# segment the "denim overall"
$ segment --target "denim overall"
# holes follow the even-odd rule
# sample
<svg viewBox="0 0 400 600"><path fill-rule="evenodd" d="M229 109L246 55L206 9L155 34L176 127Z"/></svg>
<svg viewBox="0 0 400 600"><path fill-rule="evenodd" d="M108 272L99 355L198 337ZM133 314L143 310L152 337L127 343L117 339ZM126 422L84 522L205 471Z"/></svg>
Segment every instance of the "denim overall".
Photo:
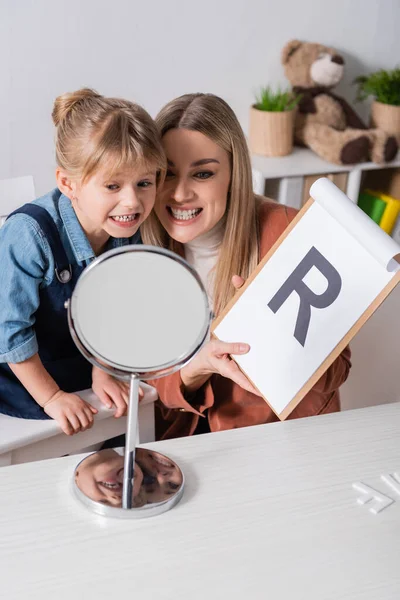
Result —
<svg viewBox="0 0 400 600"><path fill-rule="evenodd" d="M53 255L56 267L54 278L50 285L40 291L40 305L35 314L35 331L39 349L39 356L45 368L64 392L73 392L90 388L92 383L92 365L84 358L75 345L69 331L65 303L71 296L78 279L85 266L70 265L55 223L47 210L34 204L26 204L11 214L24 213L36 220L47 240ZM22 385L6 363L0 363L0 413L30 419L49 419L46 414Z"/></svg>

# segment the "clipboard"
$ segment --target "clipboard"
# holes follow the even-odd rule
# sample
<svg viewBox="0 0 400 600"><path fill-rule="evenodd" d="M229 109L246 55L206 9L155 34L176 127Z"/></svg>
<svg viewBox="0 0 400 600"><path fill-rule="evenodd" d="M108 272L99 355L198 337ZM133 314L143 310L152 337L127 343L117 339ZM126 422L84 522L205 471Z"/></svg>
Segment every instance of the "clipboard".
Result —
<svg viewBox="0 0 400 600"><path fill-rule="evenodd" d="M310 190L311 197L213 324L212 331L215 337L227 342L243 342L251 345L249 354L232 357L280 420L284 420L294 409L325 372L398 283L400 279L400 246L381 229L356 205L328 179L322 178L314 183ZM327 306L309 306L309 322L298 324L299 316L307 314L306 297L311 297L314 303Z"/></svg>

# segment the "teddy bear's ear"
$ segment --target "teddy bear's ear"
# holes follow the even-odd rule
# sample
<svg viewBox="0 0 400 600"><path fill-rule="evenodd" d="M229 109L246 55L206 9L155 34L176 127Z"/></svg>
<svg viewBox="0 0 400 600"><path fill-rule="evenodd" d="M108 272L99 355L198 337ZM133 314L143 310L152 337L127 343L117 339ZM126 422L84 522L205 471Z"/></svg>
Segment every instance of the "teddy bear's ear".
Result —
<svg viewBox="0 0 400 600"><path fill-rule="evenodd" d="M287 63L290 57L302 44L302 42L298 40L290 40L285 46L282 51L281 56L281 61L283 65Z"/></svg>

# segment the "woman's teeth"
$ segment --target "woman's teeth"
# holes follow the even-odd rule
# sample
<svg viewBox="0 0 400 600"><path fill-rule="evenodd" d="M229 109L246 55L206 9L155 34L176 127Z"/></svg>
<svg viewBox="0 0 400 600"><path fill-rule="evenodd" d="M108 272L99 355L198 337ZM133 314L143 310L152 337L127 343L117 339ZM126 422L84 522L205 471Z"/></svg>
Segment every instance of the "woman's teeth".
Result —
<svg viewBox="0 0 400 600"><path fill-rule="evenodd" d="M127 222L132 221L136 219L137 214L134 214L132 215L114 216L110 217L114 220L121 222Z"/></svg>
<svg viewBox="0 0 400 600"><path fill-rule="evenodd" d="M188 210L174 209L171 207L170 209L173 217L176 219L181 220L188 220L192 219L198 215L201 211L202 210L201 208Z"/></svg>

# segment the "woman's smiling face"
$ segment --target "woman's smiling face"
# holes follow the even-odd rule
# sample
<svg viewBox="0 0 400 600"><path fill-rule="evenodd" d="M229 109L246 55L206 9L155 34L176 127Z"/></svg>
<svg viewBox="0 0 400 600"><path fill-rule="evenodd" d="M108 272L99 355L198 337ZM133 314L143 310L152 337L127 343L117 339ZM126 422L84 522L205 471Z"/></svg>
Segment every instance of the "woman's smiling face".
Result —
<svg viewBox="0 0 400 600"><path fill-rule="evenodd" d="M184 244L193 240L211 230L225 215L231 176L230 158L227 152L202 133L184 129L171 129L164 136L162 141L168 160L168 169L166 179L156 201L155 211L161 223L171 238Z"/></svg>

